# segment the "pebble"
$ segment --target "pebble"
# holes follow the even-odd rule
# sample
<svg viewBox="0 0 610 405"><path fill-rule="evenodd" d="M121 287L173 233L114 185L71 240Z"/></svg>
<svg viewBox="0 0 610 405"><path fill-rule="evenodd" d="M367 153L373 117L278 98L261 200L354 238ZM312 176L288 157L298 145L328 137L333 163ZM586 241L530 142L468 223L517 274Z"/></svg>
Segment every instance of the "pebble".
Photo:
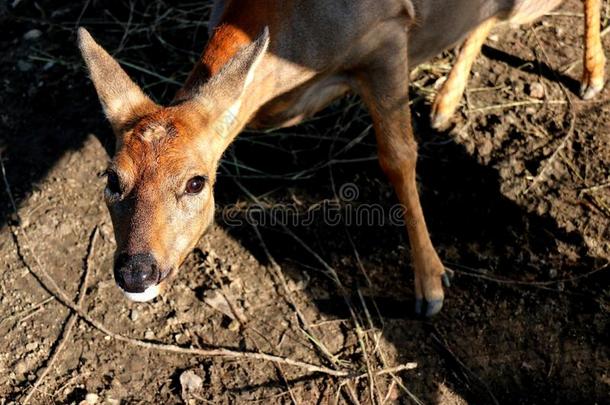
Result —
<svg viewBox="0 0 610 405"><path fill-rule="evenodd" d="M541 99L544 98L545 92L544 87L541 83L537 82L535 82L530 84L529 89L529 93L530 97L537 99Z"/></svg>
<svg viewBox="0 0 610 405"><path fill-rule="evenodd" d="M33 29L28 31L22 36L26 40L35 40L41 37L43 32L37 29Z"/></svg>
<svg viewBox="0 0 610 405"><path fill-rule="evenodd" d="M17 63L17 68L22 72L27 72L32 70L33 66L31 63L22 60L18 60Z"/></svg>
<svg viewBox="0 0 610 405"><path fill-rule="evenodd" d="M14 370L17 375L23 375L27 372L28 368L27 364L25 360L21 360L15 365Z"/></svg>
<svg viewBox="0 0 610 405"><path fill-rule="evenodd" d="M130 312L130 317L131 321L136 322L139 317L139 313L136 309L132 309Z"/></svg>
<svg viewBox="0 0 610 405"><path fill-rule="evenodd" d="M203 379L196 374L191 370L187 370L180 375L180 383L182 388L183 394L186 392L195 392L201 389L203 383Z"/></svg>
<svg viewBox="0 0 610 405"><path fill-rule="evenodd" d="M87 393L85 397L85 403L89 405L93 405L97 403L99 399L99 397L97 394L93 393Z"/></svg>
<svg viewBox="0 0 610 405"><path fill-rule="evenodd" d="M238 331L240 327L240 323L236 320L234 319L229 323L228 328L229 330L233 332L237 332Z"/></svg>
<svg viewBox="0 0 610 405"><path fill-rule="evenodd" d="M144 335L145 339L151 340L155 338L155 333L153 331L149 330L147 330Z"/></svg>
<svg viewBox="0 0 610 405"><path fill-rule="evenodd" d="M38 342L31 342L27 344L25 348L28 352L36 350L38 347Z"/></svg>

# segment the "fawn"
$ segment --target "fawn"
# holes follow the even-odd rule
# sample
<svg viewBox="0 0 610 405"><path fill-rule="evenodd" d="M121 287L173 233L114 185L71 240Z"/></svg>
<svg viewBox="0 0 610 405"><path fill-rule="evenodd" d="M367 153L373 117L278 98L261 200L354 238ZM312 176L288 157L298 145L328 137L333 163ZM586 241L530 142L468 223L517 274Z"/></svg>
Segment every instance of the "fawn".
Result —
<svg viewBox="0 0 610 405"><path fill-rule="evenodd" d="M107 183L104 194L112 219L117 243L114 268L115 281L129 299L146 302L161 293L214 218L213 190L218 163L224 151L245 126L272 127L294 125L350 90L359 94L371 115L377 140L379 162L393 186L404 209L415 277L415 306L417 314L434 315L442 308L444 296L443 283L448 281L445 269L430 239L416 187L417 144L413 137L408 101L410 68L432 57L472 33L465 46L466 56L460 58L445 87L461 93L470 63L493 22L500 20L520 23L532 20L559 5L558 0L278 0L216 0L213 9L209 42L185 83L168 107L160 106L147 97L103 48L81 27L78 33L79 46L105 113L116 136L116 153L107 171ZM603 82L603 54L599 38L599 0L587 0L587 44L584 87L598 92ZM442 118L454 98L449 91L442 91L434 112Z"/></svg>

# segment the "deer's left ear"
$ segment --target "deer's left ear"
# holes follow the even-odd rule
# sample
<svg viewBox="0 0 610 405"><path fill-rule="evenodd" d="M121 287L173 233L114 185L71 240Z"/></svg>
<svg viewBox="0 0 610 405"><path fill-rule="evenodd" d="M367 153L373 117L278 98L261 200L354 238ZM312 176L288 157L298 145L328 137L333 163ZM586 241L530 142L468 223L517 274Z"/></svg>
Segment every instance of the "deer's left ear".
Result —
<svg viewBox="0 0 610 405"><path fill-rule="evenodd" d="M160 108L152 101L142 91L129 77L114 58L105 51L91 36L85 28L78 28L78 44L105 113L114 130L115 134L119 137L126 124L150 113Z"/></svg>

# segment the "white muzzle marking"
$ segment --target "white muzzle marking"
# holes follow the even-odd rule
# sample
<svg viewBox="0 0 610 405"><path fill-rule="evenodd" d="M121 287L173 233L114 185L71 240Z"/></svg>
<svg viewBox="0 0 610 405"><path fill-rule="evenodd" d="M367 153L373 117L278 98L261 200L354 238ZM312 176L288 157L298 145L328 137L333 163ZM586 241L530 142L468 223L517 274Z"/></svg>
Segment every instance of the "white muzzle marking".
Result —
<svg viewBox="0 0 610 405"><path fill-rule="evenodd" d="M155 286L148 287L144 292L138 293L129 292L122 290L125 296L130 300L137 302L146 302L151 300L155 298L159 295L160 291L159 285L153 285Z"/></svg>

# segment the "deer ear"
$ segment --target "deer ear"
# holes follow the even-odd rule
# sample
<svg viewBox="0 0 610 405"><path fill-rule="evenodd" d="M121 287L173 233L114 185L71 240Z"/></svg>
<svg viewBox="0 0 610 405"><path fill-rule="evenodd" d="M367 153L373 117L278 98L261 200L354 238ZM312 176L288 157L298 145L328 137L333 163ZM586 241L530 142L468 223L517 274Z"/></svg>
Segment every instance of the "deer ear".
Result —
<svg viewBox="0 0 610 405"><path fill-rule="evenodd" d="M101 46L97 44L87 30L81 27L78 31L78 44L106 116L117 135L130 123L160 108L152 101L142 91L129 77L114 58L107 53Z"/></svg>
<svg viewBox="0 0 610 405"><path fill-rule="evenodd" d="M248 88L254 78L254 74L268 47L270 39L268 27L265 27L257 39L241 49L220 69L220 71L203 84L197 90L196 94L192 95L193 101L205 104L209 104L210 100L214 103L214 110L221 115L230 110L235 117L239 111L242 97Z"/></svg>

